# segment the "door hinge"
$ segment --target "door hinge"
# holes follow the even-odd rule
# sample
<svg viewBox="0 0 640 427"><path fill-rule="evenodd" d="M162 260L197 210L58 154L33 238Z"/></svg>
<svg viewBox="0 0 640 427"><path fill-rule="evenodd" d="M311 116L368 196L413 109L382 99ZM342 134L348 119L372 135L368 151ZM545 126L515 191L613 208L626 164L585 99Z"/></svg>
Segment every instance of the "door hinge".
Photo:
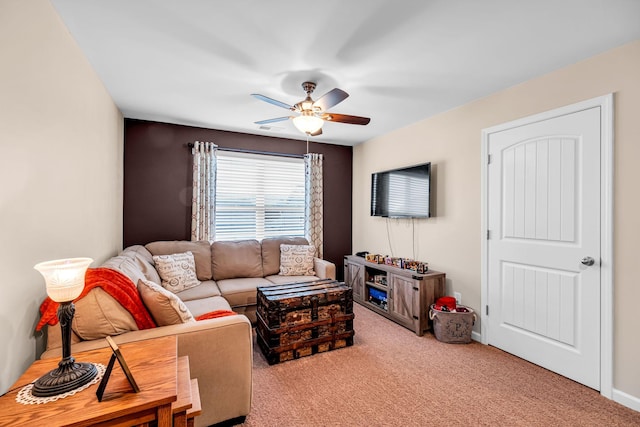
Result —
<svg viewBox="0 0 640 427"><path fill-rule="evenodd" d="M486 314L488 317L489 313L489 307L490 306L486 305Z"/></svg>
<svg viewBox="0 0 640 427"><path fill-rule="evenodd" d="M490 238L490 230L487 230L486 233L486 239L489 240Z"/></svg>
<svg viewBox="0 0 640 427"><path fill-rule="evenodd" d="M491 164L491 154L488 154L487 157L487 164Z"/></svg>

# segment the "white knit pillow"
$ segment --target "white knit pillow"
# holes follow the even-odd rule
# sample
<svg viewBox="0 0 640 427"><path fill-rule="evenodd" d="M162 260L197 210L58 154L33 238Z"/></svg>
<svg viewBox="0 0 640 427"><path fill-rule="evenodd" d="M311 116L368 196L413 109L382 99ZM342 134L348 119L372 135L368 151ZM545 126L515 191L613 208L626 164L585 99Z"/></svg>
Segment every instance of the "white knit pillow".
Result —
<svg viewBox="0 0 640 427"><path fill-rule="evenodd" d="M188 251L189 252L167 255L157 255L153 257L156 268L162 281L162 286L171 292L176 293L196 286L201 283L197 278L195 267L195 260L192 252Z"/></svg>
<svg viewBox="0 0 640 427"><path fill-rule="evenodd" d="M315 275L315 271L313 269L314 265L315 247L311 245L294 245L280 244L280 270L279 275L288 276L311 276Z"/></svg>
<svg viewBox="0 0 640 427"><path fill-rule="evenodd" d="M138 283L138 290L142 300L154 319L158 326L163 326L191 322L195 321L194 317L184 303L176 295L160 286L146 279L140 279Z"/></svg>

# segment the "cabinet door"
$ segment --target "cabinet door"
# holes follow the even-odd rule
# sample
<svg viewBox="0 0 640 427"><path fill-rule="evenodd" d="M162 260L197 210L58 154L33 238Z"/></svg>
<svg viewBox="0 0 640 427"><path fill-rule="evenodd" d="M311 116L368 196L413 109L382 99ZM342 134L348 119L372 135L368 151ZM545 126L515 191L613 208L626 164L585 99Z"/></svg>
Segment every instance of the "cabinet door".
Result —
<svg viewBox="0 0 640 427"><path fill-rule="evenodd" d="M400 276L393 274L389 274L390 290L389 312L392 317L400 323L414 330L416 323L419 320L417 316L417 305L419 297L419 290L418 286L413 279Z"/></svg>
<svg viewBox="0 0 640 427"><path fill-rule="evenodd" d="M353 291L353 298L358 301L364 301L364 265L347 262L345 265L345 280L346 284L352 287Z"/></svg>

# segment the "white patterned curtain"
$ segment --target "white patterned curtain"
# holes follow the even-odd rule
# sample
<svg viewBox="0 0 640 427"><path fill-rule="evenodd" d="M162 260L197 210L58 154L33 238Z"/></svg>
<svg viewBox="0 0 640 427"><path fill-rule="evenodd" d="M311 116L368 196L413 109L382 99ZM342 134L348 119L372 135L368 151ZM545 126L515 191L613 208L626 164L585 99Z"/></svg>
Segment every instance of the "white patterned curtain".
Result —
<svg viewBox="0 0 640 427"><path fill-rule="evenodd" d="M309 153L304 156L305 166L305 236L311 245L316 246L316 257L323 258L323 154Z"/></svg>
<svg viewBox="0 0 640 427"><path fill-rule="evenodd" d="M202 142L196 141L192 149L193 159L193 187L192 206L191 241L198 241L202 240L213 241L215 232L215 198L216 160L217 146L210 142Z"/></svg>

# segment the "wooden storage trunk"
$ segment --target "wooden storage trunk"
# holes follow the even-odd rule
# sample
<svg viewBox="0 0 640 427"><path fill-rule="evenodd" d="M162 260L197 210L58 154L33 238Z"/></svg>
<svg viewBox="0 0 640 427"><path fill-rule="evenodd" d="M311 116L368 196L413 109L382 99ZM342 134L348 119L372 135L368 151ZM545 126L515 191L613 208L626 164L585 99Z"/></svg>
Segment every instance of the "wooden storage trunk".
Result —
<svg viewBox="0 0 640 427"><path fill-rule="evenodd" d="M353 328L353 300L351 287L333 280L322 280L320 281L259 287L257 291L257 342L269 364L273 364L352 345L354 333Z"/></svg>

